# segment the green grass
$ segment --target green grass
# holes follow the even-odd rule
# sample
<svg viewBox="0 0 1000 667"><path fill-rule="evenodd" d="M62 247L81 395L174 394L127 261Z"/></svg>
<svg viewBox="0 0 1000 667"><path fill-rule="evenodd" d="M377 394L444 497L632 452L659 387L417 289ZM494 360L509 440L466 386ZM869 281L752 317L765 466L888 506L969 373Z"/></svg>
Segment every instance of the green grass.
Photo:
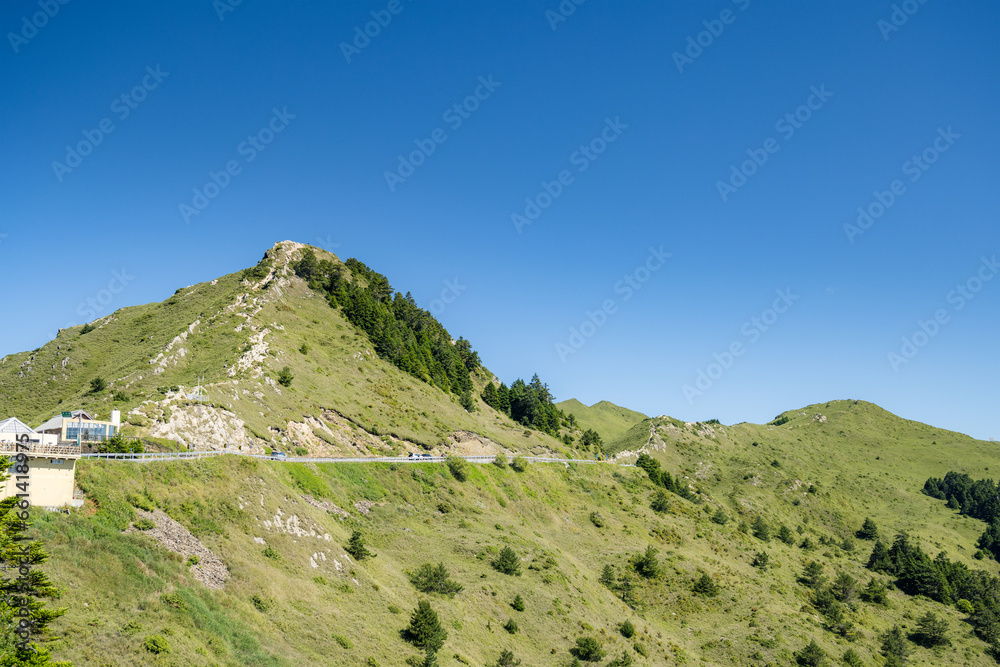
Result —
<svg viewBox="0 0 1000 667"><path fill-rule="evenodd" d="M648 508L653 489L642 470L604 465L530 465L523 474L491 465L471 465L466 482L457 482L443 464L281 464L234 457L179 463L80 462L79 477L90 498L114 505L116 497L148 497L193 531L228 564L232 576L222 591L209 591L192 578L186 565L141 534L123 535L90 504L78 513L38 515L35 530L53 554L47 570L66 591L61 602L71 610L55 624L54 655L84 664L147 664L146 637L164 635L176 664L358 665L370 657L387 666L415 652L398 637L420 595L406 575L424 563L445 563L451 578L465 588L452 598L434 594L431 602L450 634L440 657L460 654L474 664L488 664L507 648L527 664L563 664L580 636L599 636L611 659L628 650L638 665L790 663L792 653L813 639L834 657L852 647L868 665L878 664L878 633L933 610L949 622L953 644L940 654L915 646L912 665L991 664L982 642L968 635L958 610L891 591L889 609L861 603L852 615L862 633L853 643L823 629L809 607L808 590L796 581L807 559L821 560L829 577L844 571L865 583L870 575L863 567L872 543L859 540L851 553L837 546L870 515L886 537L907 528L931 555L944 548L952 559L997 573L997 563L970 559L980 522L962 518L919 492L925 477L955 468L975 473L1000 464L993 445L897 418L869 404L838 402L797 411L782 428L751 425L682 430L659 425L667 449L654 453L663 465L702 489L707 501L697 505L672 495L668 511L659 515ZM617 576L650 544L658 550L659 576L648 580L636 575L635 609L597 581L603 565L612 565ZM785 523L819 545L809 553L773 538L767 545L738 529L760 514L774 528ZM355 527L378 556L359 564L344 559L343 547ZM521 558L522 577L496 573L490 563L505 545ZM345 522L303 502L300 495L314 491L352 513ZM696 594L691 587L704 571L722 588L715 598ZM503 631L516 595L524 600L516 634ZM752 566L753 554L764 549L770 554L766 570ZM268 559L254 537L262 537L282 559ZM719 506L733 519L723 526L711 520ZM360 499L375 502L367 516L354 509ZM619 632L626 619L636 630L630 639ZM287 532L292 515L302 535ZM815 483L819 493L809 494L801 483ZM598 511L603 527L590 520ZM138 631L121 632L131 622Z"/></svg>

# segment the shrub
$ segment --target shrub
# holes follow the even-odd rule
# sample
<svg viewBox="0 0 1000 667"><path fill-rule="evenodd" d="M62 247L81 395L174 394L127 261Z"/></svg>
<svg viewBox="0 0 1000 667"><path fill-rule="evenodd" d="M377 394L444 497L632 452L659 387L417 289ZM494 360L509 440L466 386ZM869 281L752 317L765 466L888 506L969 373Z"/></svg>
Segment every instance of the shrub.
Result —
<svg viewBox="0 0 1000 667"><path fill-rule="evenodd" d="M692 588L694 592L707 597L713 597L717 595L721 589L706 571L696 580Z"/></svg>
<svg viewBox="0 0 1000 667"><path fill-rule="evenodd" d="M81 336L94 331L96 327L88 323L83 326L80 332Z"/></svg>
<svg viewBox="0 0 1000 667"><path fill-rule="evenodd" d="M131 637L137 634L142 630L142 626L135 620L131 620L119 629L119 634L127 637Z"/></svg>
<svg viewBox="0 0 1000 667"><path fill-rule="evenodd" d="M517 594L511 605L513 609L519 612L523 612L525 609L525 605L522 596L519 594Z"/></svg>
<svg viewBox="0 0 1000 667"><path fill-rule="evenodd" d="M658 490L653 496L650 502L650 507L655 511L660 513L668 511L670 508L670 501L668 495L662 490Z"/></svg>
<svg viewBox="0 0 1000 667"><path fill-rule="evenodd" d="M410 582L422 593L436 593L452 597L463 589L461 585L449 579L449 574L442 562L435 566L426 562L414 572L409 574Z"/></svg>
<svg viewBox="0 0 1000 667"><path fill-rule="evenodd" d="M628 654L627 651L623 651L621 657L614 659L608 663L606 667L631 667L633 664L632 656Z"/></svg>
<svg viewBox="0 0 1000 667"><path fill-rule="evenodd" d="M713 522L719 525L725 525L729 520L728 515L719 507L712 516L711 519Z"/></svg>
<svg viewBox="0 0 1000 667"><path fill-rule="evenodd" d="M517 667L521 665L521 660L515 658L512 652L508 650L503 650L500 655L497 661L488 667Z"/></svg>
<svg viewBox="0 0 1000 667"><path fill-rule="evenodd" d="M655 578L659 573L659 563L656 556L658 552L655 548L649 545L643 555L633 557L632 562L633 567L637 573L646 578Z"/></svg>
<svg viewBox="0 0 1000 667"><path fill-rule="evenodd" d="M623 637L628 639L632 638L635 634L635 627L628 619L619 625L619 630Z"/></svg>
<svg viewBox="0 0 1000 667"><path fill-rule="evenodd" d="M492 464L502 469L506 469L508 465L508 460L506 456L502 451L496 454Z"/></svg>
<svg viewBox="0 0 1000 667"><path fill-rule="evenodd" d="M599 512L595 511L589 515L591 523L596 527L600 528L605 526L606 524L605 520Z"/></svg>
<svg viewBox="0 0 1000 667"><path fill-rule="evenodd" d="M639 642L634 642L633 648L638 654L644 657L648 657L648 652L644 645Z"/></svg>
<svg viewBox="0 0 1000 667"><path fill-rule="evenodd" d="M136 529L144 531L149 530L155 527L155 523L151 520L146 518L141 518L134 522L133 526L134 525Z"/></svg>
<svg viewBox="0 0 1000 667"><path fill-rule="evenodd" d="M250 596L250 603L259 611L263 613L268 613L274 606L274 602L272 599L255 594Z"/></svg>
<svg viewBox="0 0 1000 667"><path fill-rule="evenodd" d="M161 601L165 604L179 610L187 610L187 605L177 592L166 594L161 595Z"/></svg>
<svg viewBox="0 0 1000 667"><path fill-rule="evenodd" d="M591 636L581 637L576 639L576 646L570 649L570 653L580 660L591 662L598 662L606 655L599 640Z"/></svg>
<svg viewBox="0 0 1000 667"><path fill-rule="evenodd" d="M527 469L528 465L528 461L524 457L520 456L515 456L510 463L510 467L519 473L523 473Z"/></svg>
<svg viewBox="0 0 1000 667"><path fill-rule="evenodd" d="M769 555L765 552L757 552L751 564L754 567L765 569L769 562Z"/></svg>
<svg viewBox="0 0 1000 667"><path fill-rule="evenodd" d="M365 545L362 534L359 530L354 530L348 544L345 548L345 551L358 561L362 561L368 558L377 556L368 550Z"/></svg>
<svg viewBox="0 0 1000 667"><path fill-rule="evenodd" d="M159 635L152 635L147 637L144 644L146 650L155 654L170 653L170 647L166 638Z"/></svg>
<svg viewBox="0 0 1000 667"><path fill-rule="evenodd" d="M752 528L754 536L765 542L770 542L770 529L766 521L759 515L754 521Z"/></svg>
<svg viewBox="0 0 1000 667"><path fill-rule="evenodd" d="M266 557L276 561L281 560L281 554L274 549L268 545L263 551L263 555Z"/></svg>
<svg viewBox="0 0 1000 667"><path fill-rule="evenodd" d="M341 635L334 634L333 639L344 649L352 649L353 645L351 641L346 637Z"/></svg>
<svg viewBox="0 0 1000 667"><path fill-rule="evenodd" d="M303 343L301 347L299 349L300 353L304 355L308 355L309 349L308 343Z"/></svg>
<svg viewBox="0 0 1000 667"><path fill-rule="evenodd" d="M293 374L288 366L285 366L279 373L277 379L278 383L285 387L290 387L294 378Z"/></svg>
<svg viewBox="0 0 1000 667"><path fill-rule="evenodd" d="M513 635L517 633L519 628L516 622L511 618L502 626L508 633Z"/></svg>
<svg viewBox="0 0 1000 667"><path fill-rule="evenodd" d="M848 649L843 655L841 659L842 662L850 667L864 667L864 664L859 655L854 649Z"/></svg>
<svg viewBox="0 0 1000 667"><path fill-rule="evenodd" d="M97 377L90 380L90 394L97 394L102 392L106 390L107 385L105 380L101 377Z"/></svg>
<svg viewBox="0 0 1000 667"><path fill-rule="evenodd" d="M825 651L812 639L809 644L794 653L797 664L812 667L817 667L821 665L826 655Z"/></svg>
<svg viewBox="0 0 1000 667"><path fill-rule="evenodd" d="M457 481L462 482L466 481L468 477L468 470L469 466L468 461L457 456L448 456L446 459L447 466L452 475Z"/></svg>
<svg viewBox="0 0 1000 667"><path fill-rule="evenodd" d="M961 613L968 615L972 615L975 610L972 604L969 600L965 599L959 599L956 603L956 607Z"/></svg>

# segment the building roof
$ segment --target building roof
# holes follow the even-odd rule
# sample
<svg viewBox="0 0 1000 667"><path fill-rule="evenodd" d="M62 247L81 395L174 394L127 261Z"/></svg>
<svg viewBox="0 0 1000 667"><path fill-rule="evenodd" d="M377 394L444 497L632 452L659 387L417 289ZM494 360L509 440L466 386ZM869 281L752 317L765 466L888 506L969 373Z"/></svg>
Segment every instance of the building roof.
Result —
<svg viewBox="0 0 1000 667"><path fill-rule="evenodd" d="M17 434L28 433L34 433L33 429L15 417L11 417L0 422L0 433L13 433Z"/></svg>
<svg viewBox="0 0 1000 667"><path fill-rule="evenodd" d="M53 417L35 429L35 430L40 432L42 431L62 428L64 418L61 414ZM85 421L94 421L93 417L84 411L82 410L71 410L72 419L78 419L81 415Z"/></svg>

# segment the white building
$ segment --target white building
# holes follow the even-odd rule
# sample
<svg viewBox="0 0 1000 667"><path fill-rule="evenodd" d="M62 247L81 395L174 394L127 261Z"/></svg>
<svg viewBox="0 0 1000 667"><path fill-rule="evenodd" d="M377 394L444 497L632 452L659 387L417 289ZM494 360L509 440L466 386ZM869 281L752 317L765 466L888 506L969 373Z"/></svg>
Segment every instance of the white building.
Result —
<svg viewBox="0 0 1000 667"><path fill-rule="evenodd" d="M27 486L28 500L31 505L45 507L82 506L82 499L74 498L75 476L75 462L80 457L81 447L68 443L59 444L59 436L54 433L38 433L16 418L8 418L0 422L0 456L14 457L19 452L27 455L28 473ZM17 487L18 482L23 484L25 480L19 480L12 467L8 472L8 478L0 483L0 500L24 491Z"/></svg>

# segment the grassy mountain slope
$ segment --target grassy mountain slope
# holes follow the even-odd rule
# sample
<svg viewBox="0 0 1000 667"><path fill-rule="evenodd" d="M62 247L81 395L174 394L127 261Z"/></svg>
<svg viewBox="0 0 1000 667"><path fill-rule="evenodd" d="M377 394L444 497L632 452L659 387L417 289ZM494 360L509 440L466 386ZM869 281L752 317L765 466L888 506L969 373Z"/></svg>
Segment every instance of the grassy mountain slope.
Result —
<svg viewBox="0 0 1000 667"><path fill-rule="evenodd" d="M577 423L583 430L592 429L600 435L603 442L610 442L617 439L637 423L648 418L644 414L614 404L607 401L601 401L588 407L576 399L570 399L556 404L558 408L568 415L573 413Z"/></svg>
<svg viewBox="0 0 1000 667"><path fill-rule="evenodd" d="M704 496L700 505L671 495L668 510L657 514L648 506L655 489L642 470L608 465L531 465L523 474L491 465L471 466L467 481L458 481L443 464L280 464L235 457L186 463L81 462L79 477L89 501L80 513L36 515L35 530L54 555L46 569L66 591L62 601L71 611L57 623L54 654L84 664L145 664L364 665L400 665L417 651L399 637L419 599L430 598L448 633L439 664L488 664L506 647L528 665L565 665L577 637L594 636L609 654L600 665L626 651L638 665L724 664L789 665L795 651L814 639L835 662L850 648L868 665L880 665L879 635L895 623L912 632L920 615L932 610L947 621L952 645L934 650L914 646L910 665L992 665L956 608L890 591L888 608L857 601L849 616L858 624L853 642L825 629L807 588L796 581L809 559L823 563L827 578L844 571L863 584L873 575L864 569L872 542L849 539L869 515L887 539L904 528L932 555L946 549L951 559L997 574L997 563L971 559L982 522L964 518L919 491L926 477L957 469L979 478L1000 464L995 445L899 418L867 402L837 401L785 413L790 420L781 426L684 424L663 417L648 421L655 433L646 451ZM122 534L131 519L130 503L158 506L191 530L228 565L232 577L222 590L211 591L194 581L188 568L144 534ZM604 565L613 565L617 576L629 570L628 559L650 546L657 548L661 575L648 580L638 575L634 609L597 580ZM405 574L422 563L442 563L465 589L453 598L417 593ZM754 538L744 526L758 517L813 541L814 549ZM361 528L377 558L352 564L343 549L354 527ZM494 553L509 544L523 561L521 577L504 575L489 567ZM717 598L694 594L691 584L705 571L722 587ZM171 653L154 656L143 647L150 634L165 637ZM306 501L305 494L349 511L346 519ZM626 619L636 625L637 637L626 641L616 627ZM764 571L750 564L756 552L767 551L771 562ZM509 607L517 593L526 600L524 613ZM719 508L731 519L724 526L710 520ZM515 635L500 627L511 617L520 627ZM278 560L265 556L265 547L281 555Z"/></svg>
<svg viewBox="0 0 1000 667"><path fill-rule="evenodd" d="M179 290L165 302L125 308L92 323L97 328L86 333L83 326L61 331L55 339L39 349L0 358L0 414L16 416L34 426L62 410L82 407L107 418L113 408L120 408L132 434L167 439L190 447L263 452L264 448L303 449L313 454L338 456L445 448L468 452L521 451L543 453L564 445L552 438L523 428L479 401L478 392L492 376L484 368L475 379L477 412L469 413L460 406L456 397L418 380L377 357L368 339L293 273L289 266L306 246L285 241L269 251L253 273L234 274ZM110 389L95 395L89 392L92 378L105 378ZM202 376L206 402L186 399ZM295 377L290 387L280 386L275 380L286 365ZM316 253L339 264L337 257L315 249Z"/></svg>

